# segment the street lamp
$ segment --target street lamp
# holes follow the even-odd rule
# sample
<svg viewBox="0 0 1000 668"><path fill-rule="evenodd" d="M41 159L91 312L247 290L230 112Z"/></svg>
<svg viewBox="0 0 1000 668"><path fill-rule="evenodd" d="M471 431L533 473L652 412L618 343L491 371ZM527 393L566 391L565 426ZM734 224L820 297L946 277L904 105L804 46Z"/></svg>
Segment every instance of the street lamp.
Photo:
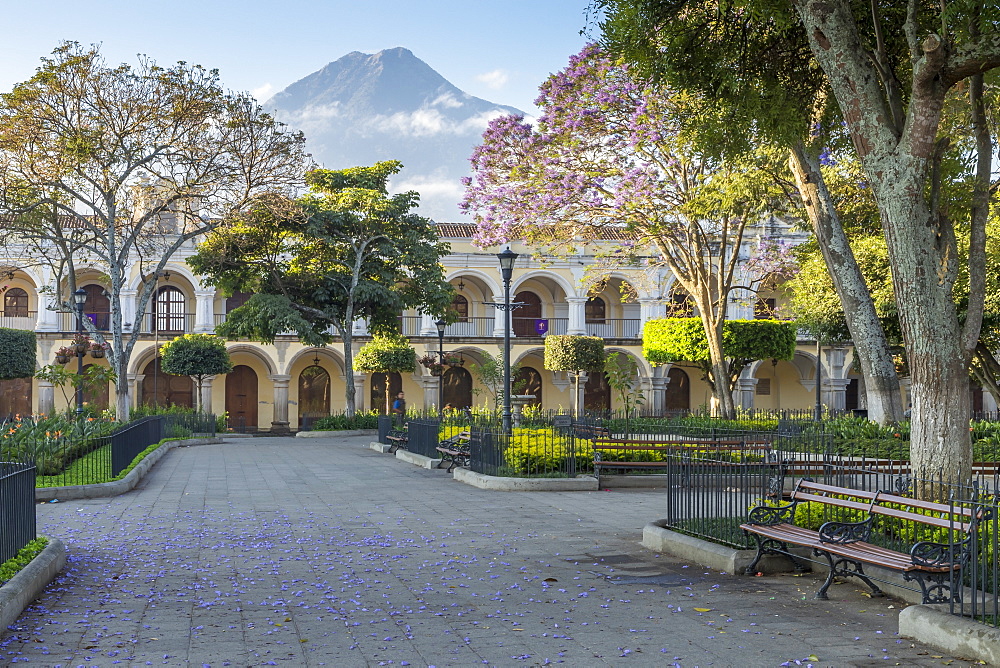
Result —
<svg viewBox="0 0 1000 668"><path fill-rule="evenodd" d="M504 288L504 377L502 425L505 434L510 434L511 430L511 366L510 362L511 348L510 340L511 328L511 315L512 306L510 300L510 287L514 264L519 255L508 248L497 255L500 265Z"/></svg>
<svg viewBox="0 0 1000 668"><path fill-rule="evenodd" d="M445 329L447 324L443 319L439 319L435 323L437 330L439 342L439 362L441 365L441 375L438 376L439 384L438 400L439 414L443 415L443 389L444 367L444 351L443 346Z"/></svg>
<svg viewBox="0 0 1000 668"><path fill-rule="evenodd" d="M81 351L78 346L76 354L78 358L77 373L78 373L76 399L77 406L76 411L78 418L83 414L83 358L87 351ZM76 308L78 340L82 341L83 331L83 313L84 305L87 299L87 292L81 287L73 293L74 303Z"/></svg>

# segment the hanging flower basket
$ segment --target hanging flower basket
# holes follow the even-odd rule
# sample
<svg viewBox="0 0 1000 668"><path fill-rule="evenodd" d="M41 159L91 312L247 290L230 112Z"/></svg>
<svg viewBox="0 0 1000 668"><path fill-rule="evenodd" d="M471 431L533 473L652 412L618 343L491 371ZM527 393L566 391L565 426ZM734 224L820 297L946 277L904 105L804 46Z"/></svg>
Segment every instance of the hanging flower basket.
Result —
<svg viewBox="0 0 1000 668"><path fill-rule="evenodd" d="M443 373L443 369L440 364L436 366L430 368L430 374L433 376L441 376Z"/></svg>
<svg viewBox="0 0 1000 668"><path fill-rule="evenodd" d="M75 343L74 346L77 353L86 353L89 347L89 343Z"/></svg>
<svg viewBox="0 0 1000 668"><path fill-rule="evenodd" d="M92 358L105 358L105 351L100 348L94 349L92 348L89 352Z"/></svg>
<svg viewBox="0 0 1000 668"><path fill-rule="evenodd" d="M68 363L70 358L68 356L62 355L56 355L55 358L56 363L60 364L64 364Z"/></svg>
<svg viewBox="0 0 1000 668"><path fill-rule="evenodd" d="M464 366L464 359L460 357L454 356L445 356L445 363L452 367Z"/></svg>

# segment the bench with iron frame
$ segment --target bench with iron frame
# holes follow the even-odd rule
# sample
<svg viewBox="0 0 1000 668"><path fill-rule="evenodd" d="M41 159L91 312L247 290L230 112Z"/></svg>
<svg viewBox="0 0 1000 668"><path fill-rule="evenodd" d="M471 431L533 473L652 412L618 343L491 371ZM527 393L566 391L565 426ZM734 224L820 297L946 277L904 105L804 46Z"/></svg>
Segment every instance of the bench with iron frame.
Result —
<svg viewBox="0 0 1000 668"><path fill-rule="evenodd" d="M769 441L720 440L716 441L678 440L649 441L639 440L595 439L593 443L595 476L600 484L601 469L661 469L671 466L681 465L685 481L690 481L691 467L695 462L692 453L726 454L741 453L752 453L760 456L761 462L770 459L772 449ZM630 456L634 453L658 453L666 456L662 459L639 460L635 457L628 461L604 459L604 453L624 453ZM667 460L672 456L680 455L680 462ZM707 461L707 464L723 464L723 462Z"/></svg>
<svg viewBox="0 0 1000 668"><path fill-rule="evenodd" d="M390 447L389 452L393 453L400 449L407 449L408 436L405 430L394 429L385 437L389 442Z"/></svg>
<svg viewBox="0 0 1000 668"><path fill-rule="evenodd" d="M830 569L829 575L816 594L817 599L828 599L827 592L836 576L860 578L877 597L884 594L863 570L865 565L875 566L901 573L904 580L918 582L923 603L945 603L962 600L961 571L969 559L979 522L987 518L985 512L950 506L943 503L918 500L880 491L867 491L826 485L802 478L787 495L788 502L778 506L761 505L751 509L747 522L740 527L755 538L758 548L755 558L746 569L746 574L753 574L761 558L766 554L781 554L791 559L797 571L805 570L805 565L789 548L794 545L811 549L814 557L825 557ZM869 543L876 518L893 518L965 534L963 539L949 542L916 541L907 554ZM794 525L794 514L798 503L813 502L856 511L864 519L854 522L826 521L817 531ZM954 580L957 584L953 591L951 584Z"/></svg>
<svg viewBox="0 0 1000 668"><path fill-rule="evenodd" d="M463 431L445 440L440 442L436 449L442 456L436 468L441 468L442 464L447 461L450 464L447 472L451 472L457 466L469 466L470 452L468 443L470 438L470 432Z"/></svg>

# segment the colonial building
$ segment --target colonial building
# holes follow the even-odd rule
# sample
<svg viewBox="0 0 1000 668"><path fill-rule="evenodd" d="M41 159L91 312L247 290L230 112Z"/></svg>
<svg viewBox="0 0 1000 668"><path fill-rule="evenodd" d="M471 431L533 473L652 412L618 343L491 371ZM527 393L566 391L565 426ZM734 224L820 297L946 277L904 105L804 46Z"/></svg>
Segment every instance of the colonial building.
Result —
<svg viewBox="0 0 1000 668"><path fill-rule="evenodd" d="M675 292L672 277L662 269L616 271L596 283L587 276L598 248L585 246L569 257L540 259L516 243L512 249L520 254L511 280L511 300L523 304L512 313L512 358L519 366L522 391L544 408L616 408L616 402L602 374L582 375L577 400L575 379L568 373L546 371L543 362L544 337L550 334L583 334L605 338L607 351L621 351L637 360L647 410L682 411L709 405L712 396L699 370L685 364L653 367L643 359L641 335L644 323L684 304L684 296ZM207 380L202 390L204 406L215 412L227 412L233 429L307 428L317 418L343 409L346 382L354 382L360 408L383 408L386 378L380 374L345 374L340 344L322 348L304 346L293 336L282 336L270 346L247 340L227 343L235 366L233 373ZM487 403L490 398L469 367L503 351L504 313L491 305L503 302L504 288L496 255L471 244L472 224L440 224L439 235L453 247L444 262L447 278L457 291L453 306L458 321L446 327L442 347L458 360L438 377L422 366L414 374L389 375L390 392L405 391L410 405L437 406L440 391L444 402L457 407ZM159 277L147 314L137 319L134 302L142 282L137 266L123 298L123 321L141 333L129 365L128 379L133 404L194 405L194 381L162 373L156 353L160 344L186 332L213 332L230 311L244 303L246 295L225 296L203 284L184 262L195 247L184 247ZM0 279L5 285L0 326L34 330L38 337L40 365L53 363L55 350L67 344L76 329L75 314L50 310L48 300L55 288L50 270L27 263L0 268ZM815 342L803 338L793 360L763 360L750 366L739 381L737 403L747 408L809 409L815 402L817 355ZM865 407L849 346L822 348L821 396L823 404L839 410ZM60 410L73 401L72 392L35 379L0 382L0 415ZM98 330L108 328L110 307L99 267L80 271L78 281L88 295L83 312ZM433 317L408 311L400 315L400 328L420 355L437 353L440 343ZM781 308L781 294L734 296L728 307L733 318L769 317ZM113 404L113 386L86 395L87 404L97 409ZM776 219L761 234L801 235ZM356 324L357 346L368 340L363 321ZM106 360L86 357L87 364L106 364Z"/></svg>

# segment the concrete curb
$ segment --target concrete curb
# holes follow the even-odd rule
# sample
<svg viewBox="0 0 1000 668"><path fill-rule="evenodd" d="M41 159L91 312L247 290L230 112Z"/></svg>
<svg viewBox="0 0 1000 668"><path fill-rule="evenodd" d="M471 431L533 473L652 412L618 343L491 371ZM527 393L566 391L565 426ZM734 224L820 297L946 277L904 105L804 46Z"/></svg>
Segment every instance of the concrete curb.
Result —
<svg viewBox="0 0 1000 668"><path fill-rule="evenodd" d="M343 430L337 431L333 430L315 431L300 431L295 434L295 438L321 438L357 436L368 436L377 435L378 430L366 429L368 430Z"/></svg>
<svg viewBox="0 0 1000 668"><path fill-rule="evenodd" d="M495 477L477 473L465 468L456 468L453 473L454 479L459 482L483 489L498 491L598 491L596 478L589 476L582 476L574 478L529 478Z"/></svg>
<svg viewBox="0 0 1000 668"><path fill-rule="evenodd" d="M365 447L380 453L388 453L391 446L377 442L371 442L363 447Z"/></svg>
<svg viewBox="0 0 1000 668"><path fill-rule="evenodd" d="M50 537L43 551L9 581L0 588L0 631L14 624L23 611L30 605L56 576L66 563L66 550L62 541Z"/></svg>
<svg viewBox="0 0 1000 668"><path fill-rule="evenodd" d="M602 474L600 480L601 484L601 488L668 488L669 476L663 475L608 475Z"/></svg>
<svg viewBox="0 0 1000 668"><path fill-rule="evenodd" d="M133 489L147 472L170 450L176 447L223 443L223 438L208 438L206 439L185 439L166 442L147 456L121 480L105 483L59 487L37 488L35 492L35 501L64 501L111 497L123 494Z"/></svg>
<svg viewBox="0 0 1000 668"><path fill-rule="evenodd" d="M899 634L936 647L949 655L982 660L986 665L1000 666L1000 630L966 618L950 614L948 604L936 604L932 605L912 605L899 612Z"/></svg>
<svg viewBox="0 0 1000 668"><path fill-rule="evenodd" d="M433 469L443 460L439 459L434 459L408 451L404 449L398 449L395 453L396 458L417 466L428 469Z"/></svg>
<svg viewBox="0 0 1000 668"><path fill-rule="evenodd" d="M659 552L665 552L695 563L720 571L741 576L755 555L757 550L738 550L670 530L665 528L667 520L659 520L648 524L644 527L642 545L648 549ZM872 566L866 565L865 572L873 577L881 590L910 604L920 604L922 599L920 592L912 590L899 573ZM792 571L793 567L788 559L777 555L766 555L756 567L756 572L767 574ZM809 565L813 571L826 573L829 569L823 562L809 561ZM796 548L792 550L804 559L812 559L810 551L804 548ZM847 579L867 591L866 587L856 578Z"/></svg>

